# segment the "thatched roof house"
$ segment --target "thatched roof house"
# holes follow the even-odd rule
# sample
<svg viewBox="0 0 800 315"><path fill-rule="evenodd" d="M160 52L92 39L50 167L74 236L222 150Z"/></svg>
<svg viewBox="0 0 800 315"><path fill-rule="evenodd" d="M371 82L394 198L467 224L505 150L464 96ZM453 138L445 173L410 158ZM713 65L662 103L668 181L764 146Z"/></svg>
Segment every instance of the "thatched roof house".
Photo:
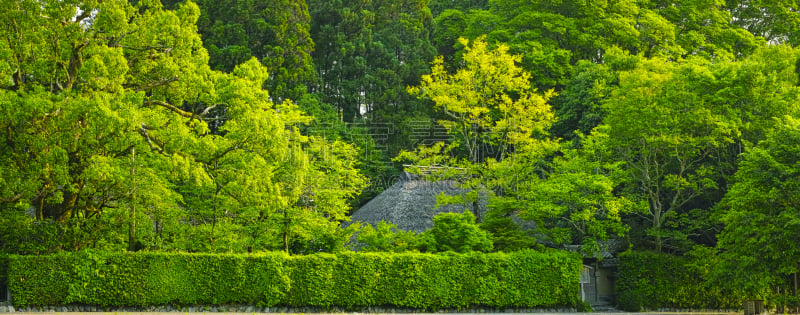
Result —
<svg viewBox="0 0 800 315"><path fill-rule="evenodd" d="M467 210L472 211L472 205L461 204L457 205L445 205L437 207L437 196L441 194L450 195L467 194L467 190L460 188L457 182L452 180L445 180L434 182L423 179L419 176L406 173L395 184L374 198L351 215L352 222L357 221L375 226L382 220L395 224L400 230L421 232L433 227L433 217L439 213L450 212L461 213ZM486 207L486 200L478 202L478 217L483 217Z"/></svg>

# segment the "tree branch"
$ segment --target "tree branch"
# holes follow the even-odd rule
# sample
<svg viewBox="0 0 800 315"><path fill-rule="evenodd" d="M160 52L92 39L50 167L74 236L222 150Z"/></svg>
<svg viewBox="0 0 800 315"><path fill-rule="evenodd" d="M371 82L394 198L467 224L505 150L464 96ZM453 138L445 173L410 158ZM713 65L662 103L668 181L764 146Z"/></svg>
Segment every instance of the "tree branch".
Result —
<svg viewBox="0 0 800 315"><path fill-rule="evenodd" d="M173 82L178 81L178 76L174 76L170 78L165 78L157 81L153 81L141 86L138 86L134 87L134 85L127 84L123 85L124 87L129 88L133 88L137 91L143 91L148 90L153 88L167 85Z"/></svg>
<svg viewBox="0 0 800 315"><path fill-rule="evenodd" d="M199 116L204 116L209 113L212 109L216 108L219 104L216 104L205 108L202 113L199 114Z"/></svg>
<svg viewBox="0 0 800 315"><path fill-rule="evenodd" d="M141 123L140 127L138 131L145 139L151 150L156 151L161 154L167 155L169 154L164 153L164 146L163 142L153 137L149 134L148 130L152 130L154 128L148 127L145 123ZM155 146L154 144L155 141Z"/></svg>
<svg viewBox="0 0 800 315"><path fill-rule="evenodd" d="M113 37L107 38L109 41L108 46L111 47L119 47L119 45L120 41L128 35L132 34L137 32L139 30L132 30L134 31L125 32L127 33L121 35L118 37Z"/></svg>
<svg viewBox="0 0 800 315"><path fill-rule="evenodd" d="M175 113L181 116L192 119L196 118L194 113L189 112L185 111L173 105L163 101L158 101L148 100L144 102L147 104L145 105L157 105L166 108Z"/></svg>
<svg viewBox="0 0 800 315"><path fill-rule="evenodd" d="M172 47L161 46L161 47L150 46L146 46L138 48L129 46L121 46L122 48L137 51L159 50L160 50L164 52L170 52L172 49Z"/></svg>
<svg viewBox="0 0 800 315"><path fill-rule="evenodd" d="M22 194L17 193L16 195L9 197L1 199L0 198L0 202L5 203L7 203L16 202L22 198Z"/></svg>

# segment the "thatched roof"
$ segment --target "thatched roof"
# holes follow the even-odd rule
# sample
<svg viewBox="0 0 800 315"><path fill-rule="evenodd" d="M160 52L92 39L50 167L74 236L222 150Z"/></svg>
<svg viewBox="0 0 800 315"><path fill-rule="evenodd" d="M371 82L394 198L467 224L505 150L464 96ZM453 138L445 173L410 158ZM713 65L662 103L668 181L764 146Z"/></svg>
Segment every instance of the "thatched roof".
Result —
<svg viewBox="0 0 800 315"><path fill-rule="evenodd" d="M353 222L357 221L375 226L382 220L395 224L400 230L421 232L433 227L433 218L436 214L448 212L462 213L466 210L472 210L470 205L444 205L437 208L437 196L442 193L449 195L466 194L468 191L459 187L457 181L447 180L434 182L425 180L413 175L406 173L400 180L391 187L385 190L350 216ZM478 203L479 217L484 215L486 207L485 200Z"/></svg>

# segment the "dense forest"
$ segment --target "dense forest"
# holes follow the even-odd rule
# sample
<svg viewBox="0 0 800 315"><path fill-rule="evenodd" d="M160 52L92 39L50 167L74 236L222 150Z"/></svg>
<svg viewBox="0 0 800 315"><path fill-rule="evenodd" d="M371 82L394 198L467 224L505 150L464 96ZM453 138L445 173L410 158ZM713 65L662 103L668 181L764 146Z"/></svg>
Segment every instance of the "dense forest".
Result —
<svg viewBox="0 0 800 315"><path fill-rule="evenodd" d="M0 227L0 253L39 254L87 249L114 251L233 252L284 251L293 254L354 250L439 252L539 250L577 245L590 257L608 249L608 244L677 255L710 255L725 274L748 274L757 286L788 285L800 267L800 48L800 7L796 1L720 0L198 0L14 0L0 3ZM434 229L416 235L388 225L343 224L354 210L394 182L405 166L434 180L455 178L470 194L440 197L440 203L464 204L465 213L436 216ZM477 217L471 210L480 198L488 203L488 213Z"/></svg>

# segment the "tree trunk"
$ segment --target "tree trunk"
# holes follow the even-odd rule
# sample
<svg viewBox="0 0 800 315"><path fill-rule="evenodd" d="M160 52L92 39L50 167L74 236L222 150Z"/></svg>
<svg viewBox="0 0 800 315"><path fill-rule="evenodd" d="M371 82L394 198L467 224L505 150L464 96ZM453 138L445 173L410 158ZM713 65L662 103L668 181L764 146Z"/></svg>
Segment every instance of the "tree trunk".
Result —
<svg viewBox="0 0 800 315"><path fill-rule="evenodd" d="M656 247L655 249L657 253L661 253L662 251L662 246L663 242L662 238L660 234L660 230L658 230L656 236Z"/></svg>
<svg viewBox="0 0 800 315"><path fill-rule="evenodd" d="M129 230L128 251L136 251L136 220L135 191L136 187L135 180L135 148L131 147L131 167L130 171L131 175L131 179L133 186L131 189L130 201L131 209L131 213L129 223Z"/></svg>
<svg viewBox="0 0 800 315"><path fill-rule="evenodd" d="M479 198L476 198L476 200L472 201L472 207L474 216L475 214L476 219L476 223L482 223L483 221L482 217L480 216L480 212Z"/></svg>
<svg viewBox="0 0 800 315"><path fill-rule="evenodd" d="M655 249L657 253L662 253L663 239L661 233L661 209L653 209L654 216L653 227L655 234Z"/></svg>
<svg viewBox="0 0 800 315"><path fill-rule="evenodd" d="M793 281L795 301L797 301L796 297L798 296L798 274L796 271L793 275ZM800 314L800 305L796 304L795 305L795 312L796 314Z"/></svg>
<svg viewBox="0 0 800 315"><path fill-rule="evenodd" d="M290 221L288 211L288 209L284 211L284 228L283 235L284 251L289 254L289 229Z"/></svg>

